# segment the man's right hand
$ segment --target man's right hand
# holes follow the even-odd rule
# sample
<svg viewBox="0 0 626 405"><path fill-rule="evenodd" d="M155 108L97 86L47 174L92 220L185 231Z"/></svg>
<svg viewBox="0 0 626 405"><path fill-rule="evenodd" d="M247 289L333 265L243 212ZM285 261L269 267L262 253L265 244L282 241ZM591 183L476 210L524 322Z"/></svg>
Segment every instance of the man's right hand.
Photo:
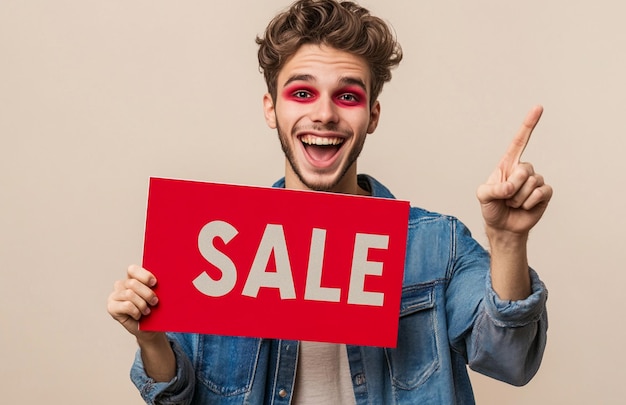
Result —
<svg viewBox="0 0 626 405"><path fill-rule="evenodd" d="M109 314L122 325L139 340L150 341L163 333L157 332L152 332L140 331L138 325L142 316L148 315L151 311L151 307L157 305L158 299L152 288L157 284L156 277L146 269L136 265L130 265L127 270L127 278L115 282L113 291L108 298L107 305Z"/></svg>
<svg viewBox="0 0 626 405"><path fill-rule="evenodd" d="M151 307L157 305L158 299L152 288L158 283L153 274L137 265L132 265L128 267L126 278L115 282L113 291L108 298L107 305L109 314L135 336L140 347L142 360L146 374L156 381L165 382L170 381L176 374L176 362L175 357L165 332L139 331L139 319L151 313Z"/></svg>

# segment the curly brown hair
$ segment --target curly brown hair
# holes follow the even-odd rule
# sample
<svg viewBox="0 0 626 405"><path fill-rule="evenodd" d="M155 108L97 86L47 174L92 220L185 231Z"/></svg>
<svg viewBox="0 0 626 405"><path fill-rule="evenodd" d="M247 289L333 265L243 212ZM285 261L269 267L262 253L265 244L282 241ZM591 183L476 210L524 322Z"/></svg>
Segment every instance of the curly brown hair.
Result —
<svg viewBox="0 0 626 405"><path fill-rule="evenodd" d="M382 90L383 84L391 79L391 69L397 66L402 58L402 50L391 29L383 20L370 14L368 10L351 1L323 0L299 0L292 4L289 9L277 15L268 25L263 38L257 37L256 42L259 46L258 54L259 66L264 75L268 90L273 100L276 100L278 74L288 59L304 44L323 44L364 58L370 67L372 79L370 104L373 104Z"/></svg>

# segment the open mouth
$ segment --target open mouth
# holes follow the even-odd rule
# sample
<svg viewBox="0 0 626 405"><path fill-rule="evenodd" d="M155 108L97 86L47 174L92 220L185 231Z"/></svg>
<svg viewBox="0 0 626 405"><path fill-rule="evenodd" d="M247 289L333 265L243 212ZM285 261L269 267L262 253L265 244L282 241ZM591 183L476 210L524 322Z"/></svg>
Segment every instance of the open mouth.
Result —
<svg viewBox="0 0 626 405"><path fill-rule="evenodd" d="M312 160L319 162L328 162L335 156L343 144L345 139L338 137L322 137L309 134L305 134L299 138L303 145L305 150Z"/></svg>

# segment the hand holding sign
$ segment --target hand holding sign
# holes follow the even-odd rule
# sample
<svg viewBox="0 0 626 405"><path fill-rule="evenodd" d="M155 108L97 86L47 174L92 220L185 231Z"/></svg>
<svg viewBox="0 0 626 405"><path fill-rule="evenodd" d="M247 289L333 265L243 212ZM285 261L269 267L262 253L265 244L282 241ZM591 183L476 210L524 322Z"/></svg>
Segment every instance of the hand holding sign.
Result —
<svg viewBox="0 0 626 405"><path fill-rule="evenodd" d="M549 185L545 184L542 176L534 171L533 165L519 160L543 111L542 106L536 106L528 114L524 121L522 126L494 171L485 183L478 188L477 196L481 204L482 212L487 228L491 230L508 232L520 235L526 235L542 216L552 195L552 189Z"/></svg>
<svg viewBox="0 0 626 405"><path fill-rule="evenodd" d="M164 332L140 331L139 326L139 320L151 313L151 308L158 304L158 299L153 290L157 283L155 276L145 269L131 264L128 268L126 278L115 282L113 291L108 298L107 305L109 314L136 337L141 353L144 368L148 376L158 382L168 382L176 375L176 360L170 344Z"/></svg>
<svg viewBox="0 0 626 405"><path fill-rule="evenodd" d="M147 315L151 312L150 308L157 304L158 300L152 288L156 285L156 279L150 272L136 265L130 265L127 270L127 278L116 281L114 285L114 290L110 295L108 299L107 306L109 314L122 325L132 334L139 338L155 334L153 332L143 332L138 329L138 324L143 315Z"/></svg>

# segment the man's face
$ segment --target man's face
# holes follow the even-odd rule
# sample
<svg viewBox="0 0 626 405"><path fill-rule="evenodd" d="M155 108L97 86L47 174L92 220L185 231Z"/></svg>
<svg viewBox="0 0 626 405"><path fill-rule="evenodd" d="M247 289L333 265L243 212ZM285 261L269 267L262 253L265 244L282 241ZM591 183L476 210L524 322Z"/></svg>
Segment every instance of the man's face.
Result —
<svg viewBox="0 0 626 405"><path fill-rule="evenodd" d="M271 128L277 129L280 141L288 163L286 167L286 184L288 188L307 189L348 193L356 193L356 160L361 151L367 134L373 132L377 125L380 109L377 101L370 109L370 70L365 60L360 57L322 45L307 44L302 46L285 64L277 77L277 93L275 103L268 93L264 98L264 106L266 121Z"/></svg>

